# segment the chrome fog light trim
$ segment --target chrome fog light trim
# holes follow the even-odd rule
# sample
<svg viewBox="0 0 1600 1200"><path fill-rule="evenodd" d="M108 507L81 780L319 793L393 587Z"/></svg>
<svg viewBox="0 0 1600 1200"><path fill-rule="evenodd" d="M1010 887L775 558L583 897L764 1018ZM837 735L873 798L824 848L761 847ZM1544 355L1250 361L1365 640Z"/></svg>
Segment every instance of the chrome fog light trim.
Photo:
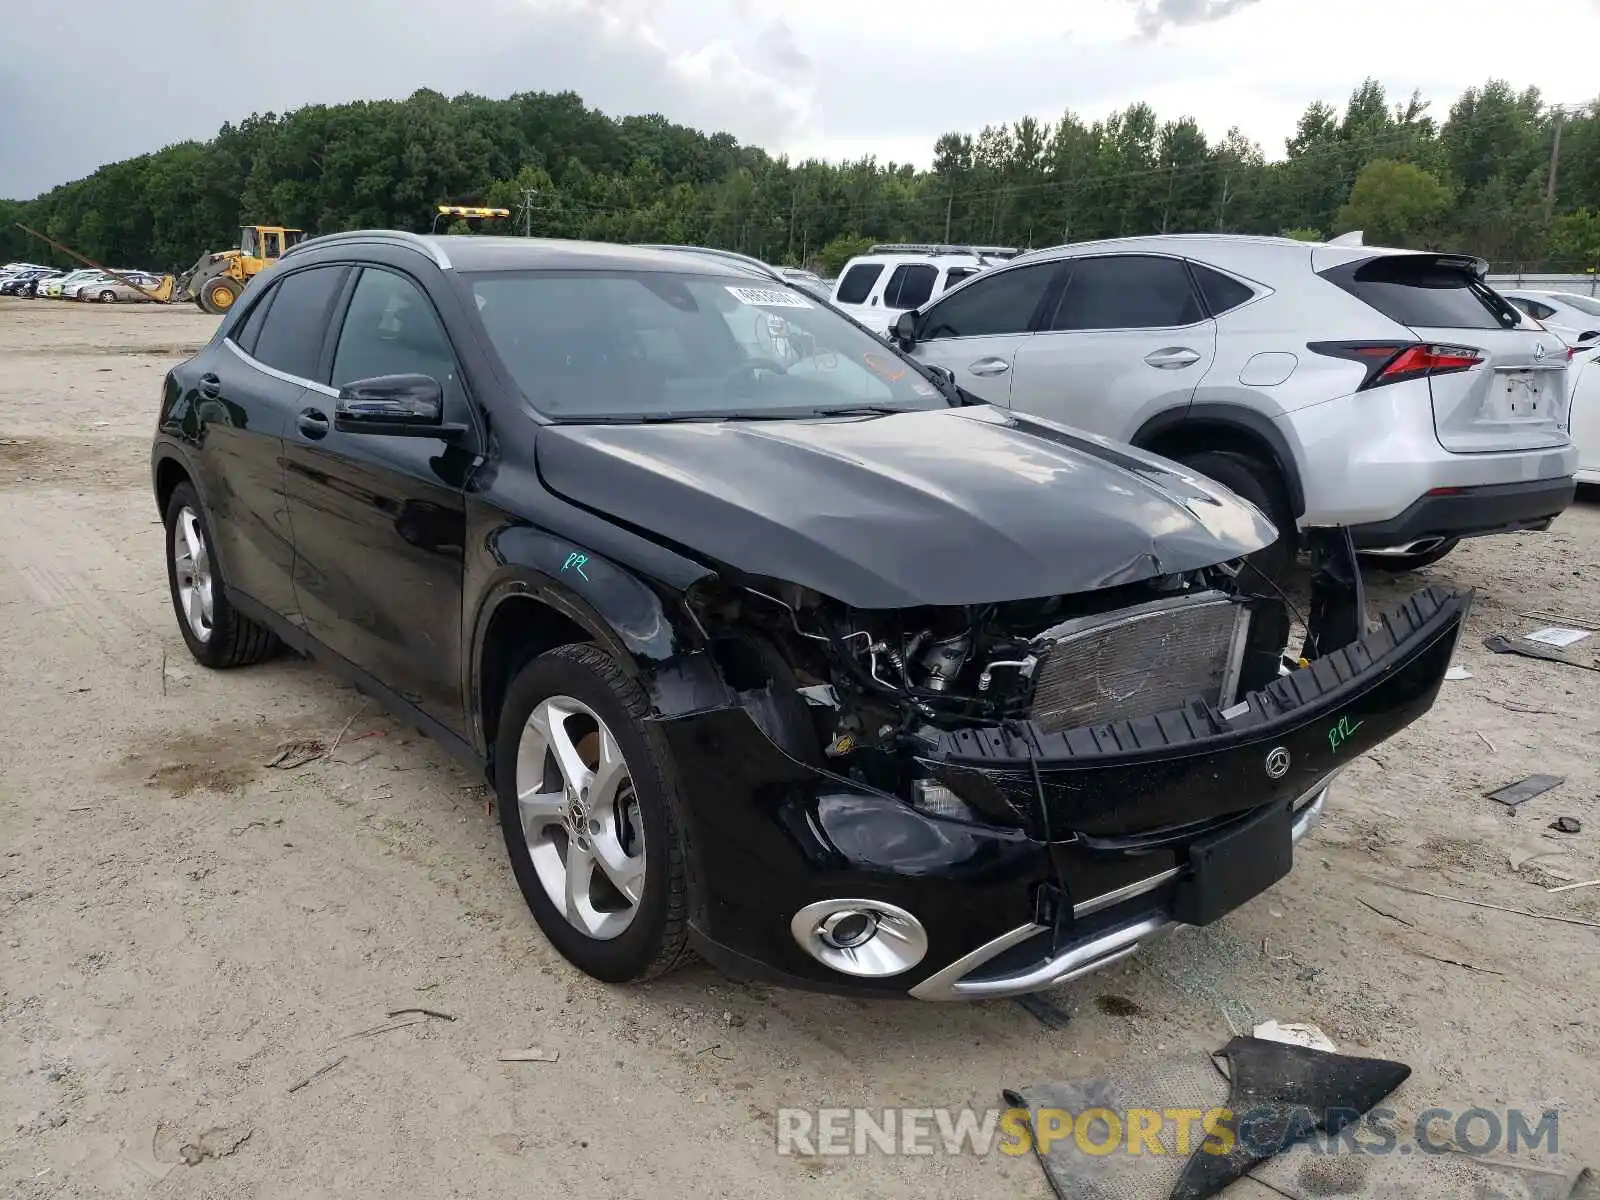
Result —
<svg viewBox="0 0 1600 1200"><path fill-rule="evenodd" d="M799 910L791 920L791 931L798 944L815 959L834 970L857 977L880 978L900 974L916 966L928 951L928 937L921 923L910 913L895 905L875 900L843 898L816 902Z"/></svg>

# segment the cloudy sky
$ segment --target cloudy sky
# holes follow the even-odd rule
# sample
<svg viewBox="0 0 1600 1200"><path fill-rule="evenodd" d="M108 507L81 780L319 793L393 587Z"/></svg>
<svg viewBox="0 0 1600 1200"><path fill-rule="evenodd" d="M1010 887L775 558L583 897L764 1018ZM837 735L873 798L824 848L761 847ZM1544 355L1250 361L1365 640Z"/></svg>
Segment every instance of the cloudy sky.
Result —
<svg viewBox="0 0 1600 1200"><path fill-rule="evenodd" d="M794 155L891 159L928 164L937 134L1027 116L1051 119L1068 107L1091 119L1142 98L1165 117L1190 113L1216 136L1236 124L1275 156L1304 106L1315 98L1340 102L1369 74L1399 97L1419 87L1442 115L1457 92L1494 75L1539 88L1554 103L1588 102L1600 88L1600 0L1549 0L1515 5L1479 0L766 0L483 0L454 6L434 0L277 0L261 5L214 0L2 0L6 50L0 56L0 196L24 197L88 173L102 163L211 133L225 120L317 102L403 96L420 87L497 96L528 90L572 90L611 114L660 111L675 120Z"/></svg>

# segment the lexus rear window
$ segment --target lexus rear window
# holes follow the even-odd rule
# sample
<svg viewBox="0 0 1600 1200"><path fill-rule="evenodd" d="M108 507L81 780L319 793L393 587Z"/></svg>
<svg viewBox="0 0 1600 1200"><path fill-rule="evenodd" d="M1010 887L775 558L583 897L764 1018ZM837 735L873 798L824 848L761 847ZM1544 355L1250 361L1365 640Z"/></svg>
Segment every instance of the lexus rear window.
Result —
<svg viewBox="0 0 1600 1200"><path fill-rule="evenodd" d="M849 269L839 283L835 301L842 304L860 304L866 301L883 269L883 264L861 263Z"/></svg>
<svg viewBox="0 0 1600 1200"><path fill-rule="evenodd" d="M1324 277L1400 324L1415 328L1491 329L1518 327L1523 316L1507 301L1481 281L1469 268L1421 255L1383 255L1353 266L1338 267L1324 273Z"/></svg>

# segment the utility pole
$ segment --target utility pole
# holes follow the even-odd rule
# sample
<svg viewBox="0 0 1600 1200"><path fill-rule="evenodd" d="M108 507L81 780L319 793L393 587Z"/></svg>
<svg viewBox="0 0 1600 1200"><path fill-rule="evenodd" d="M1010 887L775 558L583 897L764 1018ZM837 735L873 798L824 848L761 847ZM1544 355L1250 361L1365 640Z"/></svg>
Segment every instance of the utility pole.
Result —
<svg viewBox="0 0 1600 1200"><path fill-rule="evenodd" d="M954 188L954 182L952 178L950 191L947 196L947 204L945 220L944 239L945 244L950 244Z"/></svg>
<svg viewBox="0 0 1600 1200"><path fill-rule="evenodd" d="M1231 172L1225 174L1220 197L1217 225L1217 232L1223 232L1225 228L1225 213L1230 198Z"/></svg>
<svg viewBox="0 0 1600 1200"><path fill-rule="evenodd" d="M523 237L531 237L531 218L534 207L533 200L537 193L535 189L525 187L522 192L523 201L521 207L523 222Z"/></svg>
<svg viewBox="0 0 1600 1200"><path fill-rule="evenodd" d="M793 255L796 213L798 194L798 184L796 184L791 194L791 207L789 217L788 244L786 257L792 259Z"/></svg>
<svg viewBox="0 0 1600 1200"><path fill-rule="evenodd" d="M1556 196L1557 180L1564 113L1564 108L1557 106L1554 110L1555 120L1552 150L1548 171L1544 211L1545 220L1549 221L1553 214Z"/></svg>

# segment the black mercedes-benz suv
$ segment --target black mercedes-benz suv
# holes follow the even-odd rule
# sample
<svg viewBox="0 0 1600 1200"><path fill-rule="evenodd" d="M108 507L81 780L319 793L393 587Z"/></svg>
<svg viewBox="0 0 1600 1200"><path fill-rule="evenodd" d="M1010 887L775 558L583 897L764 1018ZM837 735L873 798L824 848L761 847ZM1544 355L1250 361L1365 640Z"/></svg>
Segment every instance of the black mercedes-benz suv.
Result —
<svg viewBox="0 0 1600 1200"><path fill-rule="evenodd" d="M315 656L480 770L496 791L511 866L543 933L576 966L606 981L645 979L697 951L725 969L798 986L944 999L1022 994L1116 961L1171 926L1211 922L1280 879L1341 767L1430 708L1471 598L1429 588L1369 622L1347 541L1320 548L1304 645L1291 650L1289 606L1244 560L1275 536L1262 514L1221 488L1131 448L981 403L805 293L721 258L615 245L374 232L307 240L252 282L204 350L167 376L152 461L177 622L199 663L241 667L288 645Z"/></svg>

